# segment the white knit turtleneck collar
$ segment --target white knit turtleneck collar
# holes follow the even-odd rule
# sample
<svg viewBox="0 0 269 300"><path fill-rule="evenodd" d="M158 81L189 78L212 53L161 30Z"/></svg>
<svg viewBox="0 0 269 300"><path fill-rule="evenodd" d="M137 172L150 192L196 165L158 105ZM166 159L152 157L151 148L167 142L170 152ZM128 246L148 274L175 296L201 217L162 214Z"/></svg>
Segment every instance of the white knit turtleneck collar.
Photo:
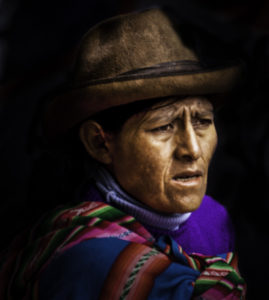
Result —
<svg viewBox="0 0 269 300"><path fill-rule="evenodd" d="M102 166L97 164L95 168L91 170L91 178L95 180L96 185L99 190L105 198L105 202L120 209L126 213L133 216L140 222L145 224L159 229L170 230L177 230L181 224L187 220L190 217L191 213L185 213L181 214L177 213L169 214L162 214L154 210L142 203L134 199L124 191L122 189L117 183L111 174Z"/></svg>

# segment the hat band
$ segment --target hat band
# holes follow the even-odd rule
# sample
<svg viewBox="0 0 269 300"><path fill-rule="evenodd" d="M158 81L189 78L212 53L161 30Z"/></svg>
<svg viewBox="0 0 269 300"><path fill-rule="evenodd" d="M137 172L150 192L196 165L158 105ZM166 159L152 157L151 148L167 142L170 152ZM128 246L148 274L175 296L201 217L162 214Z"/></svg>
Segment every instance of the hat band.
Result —
<svg viewBox="0 0 269 300"><path fill-rule="evenodd" d="M231 66L235 64L235 61L230 61L224 65L220 66L221 65L215 66L205 67L201 65L198 61L186 60L181 60L179 61L167 62L159 64L149 67L136 69L134 70L122 73L114 77L109 78L92 80L76 83L70 89L82 88L87 86L91 86L101 84L124 81L140 79L153 78L169 76L173 76L189 74L194 74L221 69L225 67Z"/></svg>
<svg viewBox="0 0 269 300"><path fill-rule="evenodd" d="M185 74L198 73L204 71L200 64L196 61L186 60L179 61L167 62L144 68L140 68L136 69L126 72L120 74L114 77L102 79L91 80L78 83L76 83L70 88L81 88L87 86L91 86L101 84L124 81L140 79L169 76Z"/></svg>
<svg viewBox="0 0 269 300"><path fill-rule="evenodd" d="M202 68L200 64L196 61L186 60L180 60L182 61L167 62L155 65L150 67L137 69L123 73L116 77L116 78L120 77L120 78L128 76L136 77L141 78L141 76L150 77L158 76L168 74L166 75L171 75L171 73L186 72L191 72L195 71L196 72L202 70Z"/></svg>

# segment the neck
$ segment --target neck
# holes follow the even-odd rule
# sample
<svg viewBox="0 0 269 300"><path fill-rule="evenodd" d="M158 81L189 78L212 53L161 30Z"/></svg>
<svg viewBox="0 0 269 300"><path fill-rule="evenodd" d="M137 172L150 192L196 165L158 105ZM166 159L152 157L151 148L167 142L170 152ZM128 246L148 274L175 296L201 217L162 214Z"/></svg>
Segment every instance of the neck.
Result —
<svg viewBox="0 0 269 300"><path fill-rule="evenodd" d="M191 213L185 213L181 214L177 213L169 214L163 214L154 210L142 203L136 200L126 193L119 185L110 173L102 166L98 165L95 169L91 176L95 181L97 187L102 194L105 198L105 202L120 209L126 213L131 215L134 217L140 222L146 225L160 229L171 230L176 230L179 228L180 224L184 222L190 217Z"/></svg>

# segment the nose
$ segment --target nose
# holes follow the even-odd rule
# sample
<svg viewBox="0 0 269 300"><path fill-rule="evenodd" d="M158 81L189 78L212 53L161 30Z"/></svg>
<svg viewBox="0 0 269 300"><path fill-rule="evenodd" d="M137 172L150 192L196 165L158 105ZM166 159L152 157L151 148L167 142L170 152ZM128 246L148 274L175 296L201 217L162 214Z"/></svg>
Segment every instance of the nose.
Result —
<svg viewBox="0 0 269 300"><path fill-rule="evenodd" d="M178 135L178 140L175 152L176 158L181 160L188 161L194 161L201 157L201 147L196 133L190 121L188 121L187 123L186 121L184 128L181 129Z"/></svg>

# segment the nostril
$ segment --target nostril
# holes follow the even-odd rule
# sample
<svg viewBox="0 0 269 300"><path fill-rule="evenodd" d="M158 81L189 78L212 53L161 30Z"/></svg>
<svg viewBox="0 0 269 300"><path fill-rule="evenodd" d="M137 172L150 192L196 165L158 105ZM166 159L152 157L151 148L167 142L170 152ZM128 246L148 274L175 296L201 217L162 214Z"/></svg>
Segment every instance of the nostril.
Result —
<svg viewBox="0 0 269 300"><path fill-rule="evenodd" d="M178 159L186 161L194 161L198 159L201 155L201 149L199 144L197 142L196 144L190 143L184 142L186 143L179 145L175 151L175 157Z"/></svg>
<svg viewBox="0 0 269 300"><path fill-rule="evenodd" d="M189 162L196 160L198 158L196 158L192 155L186 154L182 156L182 160Z"/></svg>

